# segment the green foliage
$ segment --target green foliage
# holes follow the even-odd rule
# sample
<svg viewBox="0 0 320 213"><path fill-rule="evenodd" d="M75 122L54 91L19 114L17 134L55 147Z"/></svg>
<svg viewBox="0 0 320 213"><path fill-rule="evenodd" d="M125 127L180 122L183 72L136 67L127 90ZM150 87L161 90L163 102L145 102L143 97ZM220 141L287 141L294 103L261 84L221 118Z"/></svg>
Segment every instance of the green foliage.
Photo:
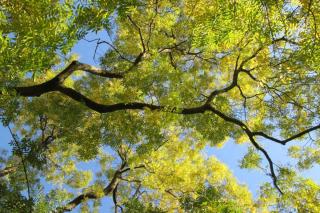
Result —
<svg viewBox="0 0 320 213"><path fill-rule="evenodd" d="M182 205L185 212L198 212L215 213L213 212L221 213L225 213L230 212L235 213L246 212L246 209L244 208L235 201L223 194L223 192L216 188L211 186L207 187L205 187L200 191L198 192L199 196L195 199L190 197L182 198L181 205Z"/></svg>
<svg viewBox="0 0 320 213"><path fill-rule="evenodd" d="M30 166L35 167L40 169L46 162L46 157L44 153L44 149L39 142L40 141L32 141L31 139L25 138L18 140L17 136L15 135L14 134L15 139L10 142L10 144L12 148L12 154L19 157L19 158L23 158Z"/></svg>
<svg viewBox="0 0 320 213"><path fill-rule="evenodd" d="M54 1L40 0L42 1L9 1L3 0L1 6L2 15L0 23L1 35L1 41L6 40L8 45L5 51L1 51L1 70L6 69L11 75L16 74L23 77L28 71L37 72L41 72L54 64L57 60L57 50L67 53L74 44L74 29L72 28L73 16L71 5L72 1L68 0L61 3Z"/></svg>
<svg viewBox="0 0 320 213"><path fill-rule="evenodd" d="M142 203L137 199L132 199L124 203L124 211L122 212L129 213L165 213L162 210L149 204Z"/></svg>
<svg viewBox="0 0 320 213"><path fill-rule="evenodd" d="M320 152L319 141L314 141L314 142L313 146L299 147L301 146L291 146L288 150L289 156L298 160L298 168L301 169L309 169L313 166L318 164L319 166L320 162Z"/></svg>
<svg viewBox="0 0 320 213"><path fill-rule="evenodd" d="M277 210L281 212L318 212L320 209L318 203L320 202L319 197L320 193L320 189L319 185L310 179L300 177L293 171L287 168L283 168L280 172L280 186L283 188L285 195L277 198L276 192L270 184L266 184L261 187L259 202L258 203L262 206L266 206L272 209Z"/></svg>
<svg viewBox="0 0 320 213"><path fill-rule="evenodd" d="M8 188L8 185L2 182L0 182L0 193L1 195L0 200L0 204L1 208L0 211L1 213L10 212L17 213L21 212L22 209L25 209L27 211L31 209L34 204L32 200L29 200L19 192L21 191L15 191L17 190Z"/></svg>
<svg viewBox="0 0 320 213"><path fill-rule="evenodd" d="M259 166L261 162L262 159L258 153L251 147L248 150L248 151L243 158L240 163L240 167L243 168L252 169L259 168Z"/></svg>

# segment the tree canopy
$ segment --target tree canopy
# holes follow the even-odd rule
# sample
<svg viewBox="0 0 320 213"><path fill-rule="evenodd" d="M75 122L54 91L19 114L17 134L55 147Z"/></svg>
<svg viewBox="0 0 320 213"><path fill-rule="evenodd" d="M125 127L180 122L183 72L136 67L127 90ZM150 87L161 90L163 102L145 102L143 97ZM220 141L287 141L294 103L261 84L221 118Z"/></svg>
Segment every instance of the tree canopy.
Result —
<svg viewBox="0 0 320 213"><path fill-rule="evenodd" d="M114 212L320 212L320 186L313 180L302 176L301 172L320 164L320 141L319 137L320 121L320 32L320 1L309 0L118 0L0 0L0 113L2 125L7 126L12 136L10 153L3 151L0 156L0 212L65 212L74 210L80 205L82 212L98 212L104 197L110 197L114 205ZM214 156L205 154L208 147L221 147L229 141L248 144L248 151L240 162L240 168L260 170L270 177L270 181L262 185L257 197L253 197L247 186L238 182L230 170ZM77 43L84 40L95 45L94 59L99 61L99 66L85 63L71 50ZM275 163L266 146L285 146L288 153L287 162ZM88 40L86 35L104 32L106 36ZM107 47L103 55L98 56L97 51L102 46ZM88 162L95 167L86 169L83 165Z"/></svg>

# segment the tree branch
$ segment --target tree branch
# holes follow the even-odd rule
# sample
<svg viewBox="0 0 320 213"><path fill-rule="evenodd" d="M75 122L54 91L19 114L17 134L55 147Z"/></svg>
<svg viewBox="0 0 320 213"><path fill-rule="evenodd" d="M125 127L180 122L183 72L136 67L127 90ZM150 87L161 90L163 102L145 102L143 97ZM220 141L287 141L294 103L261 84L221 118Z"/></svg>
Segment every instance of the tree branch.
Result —
<svg viewBox="0 0 320 213"><path fill-rule="evenodd" d="M87 199L99 199L100 197L94 192L88 192L80 195L75 198L65 205L65 206L57 208L56 212L59 213L65 212L69 212L71 211ZM126 172L132 169L128 168L130 167L125 168L126 164L126 162L123 162L120 167L121 168L117 169L112 178L110 182L103 190L105 196L107 196L114 192L118 185L121 180L121 175ZM133 169L144 168L144 167L145 166L141 165L133 168Z"/></svg>
<svg viewBox="0 0 320 213"><path fill-rule="evenodd" d="M60 213L65 212L69 212L71 211L84 201L87 199L96 199L101 198L94 192L86 192L88 193L84 193L78 196L72 200L64 206L57 209L56 212ZM119 178L121 174L120 171L121 170L117 170L114 175L109 184L103 189L104 193L105 197L106 196L113 192L120 180Z"/></svg>
<svg viewBox="0 0 320 213"><path fill-rule="evenodd" d="M250 130L243 122L239 120L226 115L212 107L211 106L210 111L217 115L224 120L237 125L243 129L248 136L250 140L250 141L256 149L262 152L266 158L269 164L270 174L273 180L273 183L274 185L281 194L283 194L283 193L277 184L277 177L274 170L274 164L266 150L261 147L254 139L254 135L253 134Z"/></svg>
<svg viewBox="0 0 320 213"><path fill-rule="evenodd" d="M280 144L285 145L289 142L302 136L315 130L320 129L320 124L313 127L307 129L288 138L283 140L278 139L268 135L263 132L259 131L255 132L252 132L253 136L261 136L265 138Z"/></svg>
<svg viewBox="0 0 320 213"><path fill-rule="evenodd" d="M210 111L224 120L240 127L245 131L254 147L263 153L268 161L272 179L276 188L282 193L277 184L277 180L273 166L274 164L266 151L255 141L254 136L258 135L284 145L288 142L303 135L319 128L320 128L320 125L311 128L301 132L287 139L282 141L267 135L262 132L252 132L242 121L227 115L216 109L210 105L211 100L217 95L228 91L237 86L238 76L240 72L244 72L248 75L249 71L243 69L244 64L255 57L263 48L258 48L252 55L245 59L238 66L239 55L236 63L232 80L229 86L213 91L209 96L206 103L200 106L188 108L175 108L164 106L138 102L124 103L119 103L108 105L97 103L78 92L70 88L65 87L59 83L62 82L74 71L80 67L81 68L91 73L96 74L100 72L100 70L92 69L86 65L76 62L71 63L65 70L49 81L42 84L28 87L17 87L16 91L22 96L30 97L34 96L38 96L47 92L58 91L78 102L85 104L89 108L100 113L105 113L123 110L143 110L147 108L151 110L160 110L172 113L187 115L203 113L207 111ZM89 194L81 198L80 196L78 199L82 200L86 197L93 197ZM106 189L105 195L111 193ZM139 55L136 60L139 64ZM77 199L73 203L78 203ZM108 188L112 191L114 188ZM142 57L143 53L140 56Z"/></svg>
<svg viewBox="0 0 320 213"><path fill-rule="evenodd" d="M12 173L16 171L17 167L18 166L10 166L8 167L3 168L5 169L0 170L0 178Z"/></svg>
<svg viewBox="0 0 320 213"><path fill-rule="evenodd" d="M18 155L21 159L22 164L25 177L27 188L28 199L30 202L31 198L31 193L29 180L25 161L23 154L23 153L19 144L18 140L16 139L16 135L14 134L13 133L9 125L8 127L9 131L12 137L14 144L17 146L18 150ZM29 212L31 213L32 211L32 209L30 209Z"/></svg>
<svg viewBox="0 0 320 213"><path fill-rule="evenodd" d="M270 175L273 181L273 184L275 188L279 191L282 196L283 194L283 193L279 186L278 187L277 181L277 177L274 170L274 164L272 160L267 151L263 148L255 141L251 131L247 129L245 129L245 131L247 134L251 142L255 148L263 153L268 162L270 170Z"/></svg>
<svg viewBox="0 0 320 213"><path fill-rule="evenodd" d="M132 24L138 31L142 46L143 50L144 53L146 50L145 44L144 41L142 34L141 28L135 23L131 17L132 16L127 15L127 16L129 20Z"/></svg>
<svg viewBox="0 0 320 213"><path fill-rule="evenodd" d="M76 61L73 61L70 65L66 67L63 71L50 80L41 84L32 86L28 86L16 87L14 88L18 94L22 96L29 97L41 96L42 94L58 90L59 86L61 86L66 79L67 78L75 71L79 70L87 72L96 75L109 78L123 78L123 75L114 73L107 72L103 70L97 68L93 66Z"/></svg>

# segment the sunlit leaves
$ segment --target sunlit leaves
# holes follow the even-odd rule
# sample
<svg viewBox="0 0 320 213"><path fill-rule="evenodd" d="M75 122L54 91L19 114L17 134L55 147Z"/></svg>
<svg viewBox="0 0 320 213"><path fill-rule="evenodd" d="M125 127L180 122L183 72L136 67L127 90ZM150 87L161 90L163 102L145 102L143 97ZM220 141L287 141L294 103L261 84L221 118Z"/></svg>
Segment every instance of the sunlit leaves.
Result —
<svg viewBox="0 0 320 213"><path fill-rule="evenodd" d="M33 72L42 71L52 65L56 59L56 51L60 51L66 54L74 43L74 29L70 28L72 21L72 11L70 7L73 1L57 2L44 1L4 1L1 6L3 11L5 11L5 17L2 17L1 25L2 35L9 40L10 45L2 55L6 62L0 66L7 69L10 68L11 72L17 72L23 76L28 71L32 70Z"/></svg>
<svg viewBox="0 0 320 213"><path fill-rule="evenodd" d="M271 207L273 203L273 208L279 211L295 211L302 212L307 211L316 212L320 210L318 205L319 201L319 197L320 191L319 185L310 179L301 178L296 174L292 171L286 168L281 170L281 185L284 190L285 195L279 198L278 199L274 190L271 185L265 184L261 189L261 193L259 201L262 206L266 205Z"/></svg>
<svg viewBox="0 0 320 213"><path fill-rule="evenodd" d="M245 207L240 205L235 201L231 199L225 199L224 196L220 190L214 187L210 186L199 190L199 195L196 199L189 197L185 197L181 199L181 205L182 205L185 212L198 212L196 213L204 212L208 213L219 212L241 212L246 211Z"/></svg>
<svg viewBox="0 0 320 213"><path fill-rule="evenodd" d="M247 153L243 158L240 163L240 167L250 169L259 168L259 165L262 159L261 158L259 154L257 154L253 148L249 148Z"/></svg>
<svg viewBox="0 0 320 213"><path fill-rule="evenodd" d="M251 197L246 188L238 184L226 167L213 157L207 158L201 154L202 146L198 146L199 141L192 139L192 134L187 133L179 137L186 138L182 140L172 132L168 135L167 142L158 149L147 155L140 155L140 157L135 156L132 160L132 168L137 165L144 164L146 167L146 172L142 169L132 174L127 178L135 179L145 172L148 174L143 175L141 180L144 186L150 189L150 195L141 197L146 202L153 202L154 199L159 199L161 209L165 209L170 211L181 208L175 197L188 196L195 199L199 196L198 192L204 184L208 183L215 187L219 188L224 195L223 196L237 200L245 209L249 209L253 208L251 201ZM239 197L242 197L241 202Z"/></svg>
<svg viewBox="0 0 320 213"><path fill-rule="evenodd" d="M308 169L318 164L319 166L320 162L320 153L319 142L315 142L313 146L302 147L298 146L291 146L288 150L288 154L293 158L297 159L298 161L298 168L301 169Z"/></svg>
<svg viewBox="0 0 320 213"><path fill-rule="evenodd" d="M79 1L51 1L47 0L33 1L3 0L0 9L0 86L1 92L0 103L2 123L14 125L16 132L22 139L19 143L22 151L13 146L13 157L2 161L11 165L20 155L28 162L33 184L38 183L35 178L43 176L43 180L52 185L52 190L35 204L35 209L54 209L65 204L79 193L94 192L97 200L94 205L98 208L107 183L116 180L120 183L108 195L117 196L118 205L123 205L127 212L185 211L191 204L194 212L253 211L257 208L286 210L295 208L302 211L308 208L318 212L318 185L309 180L298 178L291 169L279 169L279 185L287 195L279 198L270 184L263 185L260 201L255 205L247 188L237 183L228 168L212 156L205 156L206 146L221 147L227 140L233 140L237 143L251 142L256 148L265 135L252 132L264 133L273 137L287 138L319 123L319 31L319 3L315 1L273 1L269 0L227 1L192 0L178 1L107 1L101 0ZM53 78L77 58L69 52L76 41L83 38L90 32L102 32L106 35L88 42L106 46L107 50L100 58L101 68L106 72L121 74L121 79L105 78L80 70L73 73L62 84L39 97L19 97L14 88L21 86L40 84ZM289 148L290 157L297 159L299 169L305 169L319 163L319 143L310 135L310 143L303 147L299 145ZM89 109L84 96L98 104L122 106L134 103L156 106L157 110L146 107L100 114ZM27 187L23 185L22 166L18 165L16 174L8 176L15 190L5 188L6 194L11 191L19 202L24 199L20 192ZM252 169L263 168L261 155L255 149L249 148L248 152L240 162L240 167ZM80 94L81 98L59 93L61 87L71 88ZM81 166L84 162L96 163L95 177ZM50 133L54 141L43 150L38 146ZM89 211L91 207L90 199L84 198L81 211ZM181 114L191 108L200 109L197 115ZM306 134L294 139L309 140ZM63 189L66 185L75 194ZM211 106L220 112L209 111ZM40 118L46 117L45 126ZM45 200L51 200L46 207Z"/></svg>

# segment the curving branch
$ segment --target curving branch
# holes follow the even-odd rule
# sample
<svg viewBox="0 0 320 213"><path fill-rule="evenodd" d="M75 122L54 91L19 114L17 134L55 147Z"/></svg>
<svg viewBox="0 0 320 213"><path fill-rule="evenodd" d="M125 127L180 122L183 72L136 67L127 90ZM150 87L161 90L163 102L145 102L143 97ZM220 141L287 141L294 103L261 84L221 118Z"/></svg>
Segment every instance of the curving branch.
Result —
<svg viewBox="0 0 320 213"><path fill-rule="evenodd" d="M273 184L274 186L280 193L282 195L284 194L280 188L277 183L277 177L274 170L274 164L272 160L267 151L258 144L255 140L251 131L247 129L245 129L245 131L248 136L250 141L256 149L263 153L268 162L270 171L270 175L273 181Z"/></svg>
<svg viewBox="0 0 320 213"><path fill-rule="evenodd" d="M215 96L226 92L238 86L238 79L239 73L244 72L249 75L251 70L243 70L243 66L257 55L263 48L258 48L252 55L245 59L238 65L240 56L238 56L233 75L232 82L224 88L213 91L208 97L206 102L202 105L189 108L180 108L150 104L148 103L135 102L125 103L119 103L107 105L98 103L85 96L71 88L63 86L63 81L75 71L81 68L81 70L97 75L113 78L122 78L122 75L114 74L105 74L103 71L81 63L76 61L71 63L68 67L52 79L44 83L38 85L26 87L16 87L15 89L20 96L30 97L39 96L46 93L57 91L65 95L95 111L101 113L113 112L123 110L143 110L147 108L151 110L160 110L166 112L184 115L200 114L209 111L226 121L240 127L248 136L253 146L258 150L263 153L269 164L270 174L273 180L273 183L280 193L282 193L277 184L277 178L273 166L274 164L266 150L261 147L254 139L255 136L260 136L284 145L288 142L304 135L310 132L320 128L320 125L310 128L284 140L280 140L261 132L252 132L245 123L238 119L227 115L210 105L210 103ZM90 194L84 194L76 198L70 202L70 206L81 203L86 198L94 199L94 195ZM115 189L110 186L105 192L108 194ZM136 58L137 64L142 59L138 57ZM143 53L139 56L142 57ZM117 181L120 178L116 178Z"/></svg>
<svg viewBox="0 0 320 213"><path fill-rule="evenodd" d="M232 117L229 116L212 107L210 107L210 111L217 115L221 118L242 128L249 138L250 141L253 146L258 150L263 153L268 162L270 171L270 175L273 181L273 183L277 190L282 194L284 194L283 193L277 183L277 177L275 173L274 166L274 164L272 160L267 151L263 148L255 141L253 132L241 121Z"/></svg>
<svg viewBox="0 0 320 213"><path fill-rule="evenodd" d="M261 136L265 138L280 144L285 145L289 142L303 136L304 135L309 133L315 130L320 129L320 124L315 126L314 126L307 129L290 137L286 139L281 140L274 137L268 135L263 132L259 131L256 132L252 132L253 136Z"/></svg>
<svg viewBox="0 0 320 213"><path fill-rule="evenodd" d="M258 55L258 54L263 48L264 47L260 47L250 56L247 58L245 58L238 66L239 62L240 54L238 56L236 60L236 62L233 74L231 83L227 86L221 89L218 89L211 92L207 99L206 104L208 104L218 95L227 92L232 89L238 86L238 78L240 73L245 71L243 68L244 65L249 61Z"/></svg>
<svg viewBox="0 0 320 213"><path fill-rule="evenodd" d="M73 61L70 65L66 67L63 71L50 80L38 85L17 87L14 88L18 94L22 96L29 97L41 96L42 94L54 91L58 91L58 89L69 76L74 72L78 70L79 70L90 73L96 75L108 78L123 78L123 75L115 73L111 73L106 71L87 64L82 63L77 61Z"/></svg>
<svg viewBox="0 0 320 213"><path fill-rule="evenodd" d="M140 165L133 168L127 167L127 163L126 161L122 161L121 165L115 172L111 180L107 186L103 189L104 195L105 196L109 196L112 192L113 199L115 202L116 208L120 207L117 203L116 198L117 188L119 183L123 180L121 176L124 173L134 169L145 168L145 166L144 165ZM89 199L98 199L102 197L97 194L98 193L92 192L86 192L76 197L65 205L56 209L55 213L69 212L71 211L83 202Z"/></svg>
<svg viewBox="0 0 320 213"><path fill-rule="evenodd" d="M86 192L88 193L84 193L78 196L66 204L65 206L57 208L58 209L54 212L60 213L65 212L70 212L80 204L86 200L89 199L97 199L101 197L94 192ZM116 170L110 182L103 190L105 196L106 196L113 192L117 186L120 181L120 179L122 172L120 171L124 168L119 168L121 169Z"/></svg>
<svg viewBox="0 0 320 213"><path fill-rule="evenodd" d="M95 42L96 40L96 45L94 54L93 59L95 59L96 52L99 47L99 45L104 44L108 45L111 49L117 53L120 58L130 63L134 63L127 58L116 48L112 42L109 42L105 40L102 40L99 38L91 40L88 40L84 38L85 41L90 42ZM110 39L111 41L111 38Z"/></svg>
<svg viewBox="0 0 320 213"><path fill-rule="evenodd" d="M257 80L251 73L251 71L255 69L256 67L249 69L249 70L244 68L244 67L248 62L257 57L258 54L263 50L270 45L270 44L265 44L267 45L262 45L258 48L249 56L243 59L239 65L239 61L240 55L238 55L233 73L232 79L231 83L227 86L223 88L215 90L211 92L207 99L206 104L208 104L218 95L229 91L234 88L238 86L238 79L239 75L241 72L245 73L251 78L256 81ZM294 42L284 37L280 37L282 38L275 39L270 43L274 44L278 42L285 41L290 42Z"/></svg>
<svg viewBox="0 0 320 213"><path fill-rule="evenodd" d="M136 102L128 103L120 103L108 105L101 104L97 103L78 92L70 88L59 86L56 90L66 95L76 101L80 102L84 104L89 108L100 113L104 113L111 112L128 109L141 109L145 108L145 107L153 110L157 109L161 109L162 107L150 104Z"/></svg>

